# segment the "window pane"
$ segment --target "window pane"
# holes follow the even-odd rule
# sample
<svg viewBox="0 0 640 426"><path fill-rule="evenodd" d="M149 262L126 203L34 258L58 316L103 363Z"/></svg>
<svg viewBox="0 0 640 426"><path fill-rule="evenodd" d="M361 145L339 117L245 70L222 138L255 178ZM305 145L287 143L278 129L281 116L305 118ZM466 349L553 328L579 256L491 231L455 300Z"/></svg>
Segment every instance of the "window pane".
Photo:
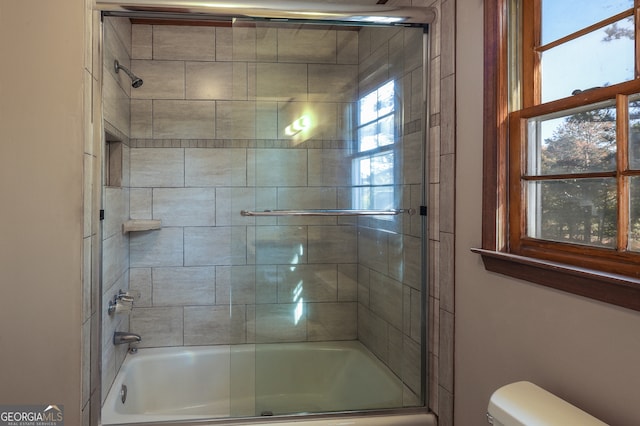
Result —
<svg viewBox="0 0 640 426"><path fill-rule="evenodd" d="M394 115L390 115L378 121L379 127L378 142L378 146L384 146L388 145L393 144L395 140L394 125Z"/></svg>
<svg viewBox="0 0 640 426"><path fill-rule="evenodd" d="M361 125L372 121L378 118L378 110L377 106L378 102L377 98L377 94L378 93L374 92L362 98L359 102L359 119L358 124Z"/></svg>
<svg viewBox="0 0 640 426"><path fill-rule="evenodd" d="M629 229L629 250L636 251L640 251L640 177L632 177L630 180L630 206Z"/></svg>
<svg viewBox="0 0 640 426"><path fill-rule="evenodd" d="M389 185L394 183L394 168L393 153L387 153L382 155L378 155L371 158L371 165L372 185Z"/></svg>
<svg viewBox="0 0 640 426"><path fill-rule="evenodd" d="M394 208L394 192L393 187L389 186L384 186L382 187L372 187L371 190L373 201L372 209L379 210L389 210ZM384 218L384 216L378 216L376 217Z"/></svg>
<svg viewBox="0 0 640 426"><path fill-rule="evenodd" d="M600 178L596 179L575 179L528 182L527 189L527 204L528 208L527 233L528 237L547 240L596 246L614 247L616 243L617 227L617 216L616 183L614 178Z"/></svg>
<svg viewBox="0 0 640 426"><path fill-rule="evenodd" d="M390 113L394 111L395 102L394 97L394 83L395 82L391 81L386 84L378 89L378 116L382 116Z"/></svg>
<svg viewBox="0 0 640 426"><path fill-rule="evenodd" d="M594 31L576 39L558 46L542 53L541 60L542 90L542 103L570 96L575 89L583 90L595 87L606 86L634 79L634 65L635 57L634 53L633 20L624 19L607 27Z"/></svg>
<svg viewBox="0 0 640 426"><path fill-rule="evenodd" d="M359 129L359 152L367 151L373 149L377 148L378 144L377 140L378 138L378 128L375 122Z"/></svg>
<svg viewBox="0 0 640 426"><path fill-rule="evenodd" d="M542 43L546 44L593 24L633 7L633 0L542 0Z"/></svg>
<svg viewBox="0 0 640 426"><path fill-rule="evenodd" d="M635 95L630 99L629 106L629 165L631 169L640 170L640 95Z"/></svg>
<svg viewBox="0 0 640 426"><path fill-rule="evenodd" d="M571 112L567 115L561 116L554 115L530 119L528 125L528 162L527 173L534 176L541 175L579 173L611 171L615 170L616 164L616 112L613 106L598 107L590 106L589 109Z"/></svg>

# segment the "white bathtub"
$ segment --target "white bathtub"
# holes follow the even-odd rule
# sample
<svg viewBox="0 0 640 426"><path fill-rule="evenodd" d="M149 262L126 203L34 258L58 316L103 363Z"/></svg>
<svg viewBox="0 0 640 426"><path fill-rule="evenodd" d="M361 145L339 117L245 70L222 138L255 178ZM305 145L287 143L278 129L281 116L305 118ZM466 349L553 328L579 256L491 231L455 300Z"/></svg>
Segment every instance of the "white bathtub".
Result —
<svg viewBox="0 0 640 426"><path fill-rule="evenodd" d="M402 382L358 342L295 343L279 344L158 348L139 349L139 353L127 356L108 394L102 409L102 425L169 421L249 417L272 413L276 415L301 412L317 413L398 407L402 405ZM361 424L435 425L433 417L423 413L394 417L390 424L382 417L375 419L383 423L373 423L374 419L367 417L362 424L354 416L343 419L307 419L295 418L295 424L329 424L354 425ZM126 386L126 401L122 403L121 396Z"/></svg>

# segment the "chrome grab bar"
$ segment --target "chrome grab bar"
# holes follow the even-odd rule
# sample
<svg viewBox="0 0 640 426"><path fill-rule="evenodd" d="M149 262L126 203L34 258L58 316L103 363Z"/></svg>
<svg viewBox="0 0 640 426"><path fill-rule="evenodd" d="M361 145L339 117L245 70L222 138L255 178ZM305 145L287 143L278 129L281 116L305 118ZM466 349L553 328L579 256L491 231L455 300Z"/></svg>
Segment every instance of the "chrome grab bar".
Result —
<svg viewBox="0 0 640 426"><path fill-rule="evenodd" d="M243 216L389 216L398 215L405 212L411 215L415 214L416 210L412 208L408 209L373 210L332 209L317 209L295 210L271 210L257 211L241 210L240 214Z"/></svg>

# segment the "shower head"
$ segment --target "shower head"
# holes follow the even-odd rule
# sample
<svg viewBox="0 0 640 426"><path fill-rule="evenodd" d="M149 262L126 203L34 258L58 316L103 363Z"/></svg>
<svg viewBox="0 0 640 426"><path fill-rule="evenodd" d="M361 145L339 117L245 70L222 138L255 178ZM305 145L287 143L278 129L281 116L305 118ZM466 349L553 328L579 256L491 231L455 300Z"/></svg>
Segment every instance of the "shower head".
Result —
<svg viewBox="0 0 640 426"><path fill-rule="evenodd" d="M117 58L114 62L114 68L116 73L119 73L120 70L124 71L130 78L132 81L132 87L134 88L138 88L143 85L143 80L134 74L128 69L120 64Z"/></svg>

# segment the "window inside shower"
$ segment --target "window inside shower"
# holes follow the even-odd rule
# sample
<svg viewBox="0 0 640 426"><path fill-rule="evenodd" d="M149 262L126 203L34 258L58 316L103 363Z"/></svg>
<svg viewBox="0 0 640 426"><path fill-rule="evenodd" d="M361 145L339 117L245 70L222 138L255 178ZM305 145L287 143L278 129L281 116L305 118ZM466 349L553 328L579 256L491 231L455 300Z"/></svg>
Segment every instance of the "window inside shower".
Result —
<svg viewBox="0 0 640 426"><path fill-rule="evenodd" d="M121 135L124 173L121 187L104 192L107 221L160 220L161 228L118 235L114 221L103 236L103 299L121 287L141 293L127 319L103 318L103 337L124 326L143 337L138 348L219 346L229 348L229 405L224 413L209 413L203 417L235 417L391 409L424 406L426 385L425 356L425 217L415 213L425 204L425 91L424 28L239 20L232 23L111 17L105 18L104 97L105 126ZM126 356L117 348L113 350L106 336L103 342L103 398ZM106 67L116 58L145 82L136 88ZM363 373L354 367L354 352L367 358L376 373Z"/></svg>

